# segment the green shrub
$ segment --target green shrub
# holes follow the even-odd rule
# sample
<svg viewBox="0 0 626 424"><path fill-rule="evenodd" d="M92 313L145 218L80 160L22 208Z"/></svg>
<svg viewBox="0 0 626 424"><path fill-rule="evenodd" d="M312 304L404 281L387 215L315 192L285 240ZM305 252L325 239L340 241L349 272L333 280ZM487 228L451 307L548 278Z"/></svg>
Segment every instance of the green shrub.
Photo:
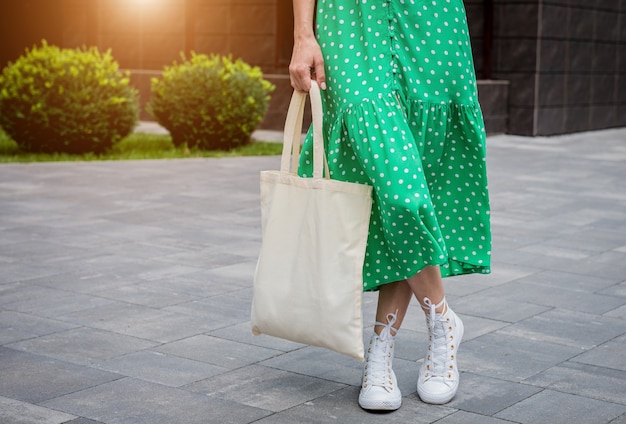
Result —
<svg viewBox="0 0 626 424"><path fill-rule="evenodd" d="M137 91L130 87L128 74L122 74L110 52L100 53L97 48L65 49L48 45L44 39L40 48L36 46L29 50L14 63L9 64L0 75L0 125L16 142L21 150L31 152L63 152L67 153L102 152L127 135L133 130L138 118Z"/></svg>
<svg viewBox="0 0 626 424"><path fill-rule="evenodd" d="M186 143L189 148L214 149L229 149L248 143L251 135L262 119L267 109L271 93L275 87L263 78L261 70L257 67L252 67L243 61L217 55L210 56L192 53L191 60L182 55L183 63L165 67L162 77L152 79L151 91L152 95L148 109L162 126L168 129L176 146Z"/></svg>

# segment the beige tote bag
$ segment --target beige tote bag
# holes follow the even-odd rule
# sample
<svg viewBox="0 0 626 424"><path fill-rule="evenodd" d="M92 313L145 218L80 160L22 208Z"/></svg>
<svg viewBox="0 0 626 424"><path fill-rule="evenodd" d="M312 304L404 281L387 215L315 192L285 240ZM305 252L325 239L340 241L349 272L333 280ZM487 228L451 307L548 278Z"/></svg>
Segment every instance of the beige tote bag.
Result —
<svg viewBox="0 0 626 424"><path fill-rule="evenodd" d="M261 186L262 243L255 275L251 319L252 331L254 335L265 334L305 344L327 348L363 361L362 292L363 288L362 273L372 201L372 188L367 185L343 182L329 179L322 134L322 104L318 86L313 82L310 92L314 131L313 178L302 178L297 175L300 146L300 136L306 97L305 93L293 92L285 126L284 143L280 171L262 171L260 176Z"/></svg>

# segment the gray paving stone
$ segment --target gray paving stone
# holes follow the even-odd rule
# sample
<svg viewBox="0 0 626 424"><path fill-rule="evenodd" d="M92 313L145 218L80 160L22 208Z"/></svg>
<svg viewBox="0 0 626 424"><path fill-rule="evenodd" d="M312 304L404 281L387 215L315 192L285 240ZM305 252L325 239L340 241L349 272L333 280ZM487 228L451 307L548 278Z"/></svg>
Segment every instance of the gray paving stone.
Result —
<svg viewBox="0 0 626 424"><path fill-rule="evenodd" d="M536 283L537 278L533 278L533 282L527 281L516 281L485 290L482 293L488 296L495 297L500 297L506 300L526 302L539 305L589 313L599 315L611 310L623 304L623 299L602 295L594 294L588 291L569 289L558 287L553 287Z"/></svg>
<svg viewBox="0 0 626 424"><path fill-rule="evenodd" d="M489 296L482 293L479 293L463 297L454 302L454 311L462 315L469 315L491 319L505 322L512 323L531 317L551 309L550 307L538 305L530 303L504 299L497 297Z"/></svg>
<svg viewBox="0 0 626 424"><path fill-rule="evenodd" d="M207 397L202 395L129 378L125 378L120 380L68 394L42 403L42 405L109 424L145 423L156 424L184 423L189 424L213 422L218 423L250 423L268 415L268 411L239 404L226 400Z"/></svg>
<svg viewBox="0 0 626 424"><path fill-rule="evenodd" d="M2 374L0 381L0 396L31 403L39 403L45 400L121 378L120 375L98 370L88 367L71 364L66 362L28 353L0 347L0 367Z"/></svg>
<svg viewBox="0 0 626 424"><path fill-rule="evenodd" d="M190 274L150 281L150 286L156 289L169 290L174 290L178 293L184 294L198 298L210 297L228 293L234 291L241 290L241 286L233 284L225 284L220 281L210 280L203 271Z"/></svg>
<svg viewBox="0 0 626 424"><path fill-rule="evenodd" d="M184 303L164 308L165 311L169 311L175 313L189 315L203 319L211 326L211 330L232 325L248 321L250 319L251 297L251 292L248 290L239 290L207 298Z"/></svg>
<svg viewBox="0 0 626 424"><path fill-rule="evenodd" d="M239 263L233 265L216 267L204 272L207 278L213 281L220 281L226 285L235 284L244 287L252 287L253 278L257 263L257 259Z"/></svg>
<svg viewBox="0 0 626 424"><path fill-rule="evenodd" d="M176 291L173 287L165 288L155 286L150 282L142 284L136 284L119 286L94 292L95 295L105 298L156 308L161 308L187 302L198 299L198 297Z"/></svg>
<svg viewBox="0 0 626 424"><path fill-rule="evenodd" d="M312 401L306 402L298 406L270 416L257 422L262 424L323 423L334 422L356 424L380 423L381 419L385 421L401 423L405 422L418 423L432 423L454 412L456 410L443 406L427 405L413 397L403 399L402 407L397 411L390 413L371 413L360 408L357 401L359 388L355 387L347 387L347 388L336 391Z"/></svg>
<svg viewBox="0 0 626 424"><path fill-rule="evenodd" d="M543 390L539 388L488 377L468 372L462 372L460 378L460 386L456 396L447 406L468 412L479 414L482 416L491 416L502 410L515 404Z"/></svg>
<svg viewBox="0 0 626 424"><path fill-rule="evenodd" d="M594 365L605 368L609 368L626 372L626 363L625 359L626 347L626 337L622 336L621 338L610 341L594 348L573 358L572 361L587 364Z"/></svg>
<svg viewBox="0 0 626 424"><path fill-rule="evenodd" d="M503 420L487 416L464 411L459 411L447 416L440 420L436 421L439 424L509 424L512 422L508 420Z"/></svg>
<svg viewBox="0 0 626 424"><path fill-rule="evenodd" d="M98 362L135 351L149 348L159 344L157 343L133 337L122 335L112 332L82 327L39 337L7 345L6 347L84 365L92 365Z"/></svg>
<svg viewBox="0 0 626 424"><path fill-rule="evenodd" d="M489 333L502 329L502 331L508 331L510 324L506 322L469 315L458 314L464 323L464 331L463 340L468 341ZM456 301L455 304L454 308L456 308Z"/></svg>
<svg viewBox="0 0 626 424"><path fill-rule="evenodd" d="M568 361L540 373L523 381L532 385L595 399L621 404L626 404L626 372L619 370L577 363L572 361Z"/></svg>
<svg viewBox="0 0 626 424"><path fill-rule="evenodd" d="M18 341L75 328L75 325L70 324L54 320L17 312L0 310L0 345L4 345Z"/></svg>
<svg viewBox="0 0 626 424"><path fill-rule="evenodd" d="M211 335L220 338L248 344L286 352L298 349L305 347L305 345L274 337L262 334L257 336L253 335L251 329L251 325L249 321L239 324L218 329L207 333L207 335Z"/></svg>
<svg viewBox="0 0 626 424"><path fill-rule="evenodd" d="M506 419L524 424L542 424L546 422L546 411L549 411L550 420L551 424L569 424L574 422L587 423L608 423L626 411L626 406L596 400L549 390L545 390L533 396L514 405L495 415L498 418Z"/></svg>
<svg viewBox="0 0 626 424"><path fill-rule="evenodd" d="M552 287L595 293L613 285L622 279L618 280L613 278L599 277L580 273L557 271L544 271L524 278L536 284Z"/></svg>
<svg viewBox="0 0 626 424"><path fill-rule="evenodd" d="M617 296L626 298L626 281L613 285L603 290L599 291L599 294L603 294L613 296Z"/></svg>
<svg viewBox="0 0 626 424"><path fill-rule="evenodd" d="M571 358L579 354L581 350L573 347L508 335L504 332L492 333L463 343L459 349L459 368L472 373L511 381L518 382Z"/></svg>
<svg viewBox="0 0 626 424"><path fill-rule="evenodd" d="M278 355L282 353L280 351L257 346L252 346L237 342L205 335L199 335L162 345L154 350L156 351L219 366L228 369L234 369L261 361Z"/></svg>
<svg viewBox="0 0 626 424"><path fill-rule="evenodd" d="M58 424L71 422L76 416L53 410L12 399L7 398L0 396L0 422L9 424Z"/></svg>
<svg viewBox="0 0 626 424"><path fill-rule="evenodd" d="M111 301L112 302L101 307L94 308L59 317L60 320L140 338L165 343L205 332L215 327L199 318L172 312L119 302Z"/></svg>
<svg viewBox="0 0 626 424"><path fill-rule="evenodd" d="M360 384L362 373L362 364L359 362L346 356L315 347L306 347L301 349L277 356L273 358L259 363L261 365L292 372L349 385L355 385ZM396 362L394 362L394 370L396 367ZM399 360L398 364L403 361ZM399 385L402 387L399 380Z"/></svg>
<svg viewBox="0 0 626 424"><path fill-rule="evenodd" d="M626 422L626 413L625 413L610 422L610 424L625 424Z"/></svg>
<svg viewBox="0 0 626 424"><path fill-rule="evenodd" d="M141 281L137 277L127 276L124 272L113 270L110 272L89 271L85 270L81 271L76 270L68 272L64 272L53 275L40 278L29 279L27 284L43 286L50 288L68 291L73 293L92 294L98 291L138 283Z"/></svg>
<svg viewBox="0 0 626 424"><path fill-rule="evenodd" d="M508 326L505 330L507 335L539 340L586 350L591 349L626 332L626 324L623 320L615 319L589 314L564 310L551 310Z"/></svg>
<svg viewBox="0 0 626 424"><path fill-rule="evenodd" d="M415 331L403 327L396 336L395 341L394 352L395 358L400 358L409 361L418 361L423 359L427 351L428 338L425 327L422 331ZM369 343L370 337L373 332L373 325L364 332L364 345L366 350ZM415 367L420 367L416 363Z"/></svg>
<svg viewBox="0 0 626 424"><path fill-rule="evenodd" d="M623 305L604 314L604 316L615 318L626 319L626 305Z"/></svg>
<svg viewBox="0 0 626 424"><path fill-rule="evenodd" d="M228 369L209 364L153 351L139 351L105 361L93 365L97 368L151 382L172 387L179 387L226 372Z"/></svg>
<svg viewBox="0 0 626 424"><path fill-rule="evenodd" d="M345 387L345 385L303 375L256 365L251 365L188 385L185 389L203 394L213 398L225 399L250 406L276 412L282 411L310 401Z"/></svg>
<svg viewBox="0 0 626 424"><path fill-rule="evenodd" d="M56 318L61 316L110 304L110 300L95 296L50 289L44 289L33 287L29 292L38 292L38 295L33 296L3 305L5 309L49 318Z"/></svg>
<svg viewBox="0 0 626 424"><path fill-rule="evenodd" d="M425 347L425 322L415 299L396 341L395 369L404 398L403 408L391 414L369 414L356 405L362 364L338 354L268 337L252 337L249 331L249 312L256 259L261 242L258 185L259 170L278 168L279 157L141 161L17 164L0 166L0 342L40 354L0 347L0 395L32 410L43 407L73 415L73 423L200 422L362 422L531 422L541 416L546 424L579 417L562 411L571 399L584 412L580 422L624 422L622 345L626 306L623 288L626 271L626 169L623 165L625 129L547 138L491 137L488 142L494 242L492 274L445 279L449 303L463 318L467 328L458 363L463 375L460 391L450 405L439 407L422 404L415 394L415 381ZM373 326L377 293L363 295L364 339L368 339ZM318 382L285 390L273 381ZM597 414L607 404L617 409L606 417ZM49 399L63 407L26 403ZM246 374L253 370L254 383L246 386ZM103 363L120 374L96 368ZM314 387L341 387L329 393ZM262 405L273 410L250 407L245 402ZM190 392L195 383L207 391ZM183 391L171 385L185 384ZM263 392L279 393L263 398Z"/></svg>
<svg viewBox="0 0 626 424"><path fill-rule="evenodd" d="M281 355L259 363L260 365L331 381L348 385L360 386L362 375L363 364L346 356L317 347L308 347ZM394 359L393 366L398 379L398 385L404 397L410 396L416 392L416 385L420 364L412 360L406 360L399 355ZM423 358L423 353L418 356Z"/></svg>

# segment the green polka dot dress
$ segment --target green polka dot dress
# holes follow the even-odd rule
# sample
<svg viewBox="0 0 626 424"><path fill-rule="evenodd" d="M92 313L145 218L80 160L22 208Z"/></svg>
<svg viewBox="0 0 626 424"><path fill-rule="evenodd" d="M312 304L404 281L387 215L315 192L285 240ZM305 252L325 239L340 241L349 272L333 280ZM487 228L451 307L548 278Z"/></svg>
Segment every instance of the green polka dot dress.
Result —
<svg viewBox="0 0 626 424"><path fill-rule="evenodd" d="M485 154L485 131L477 94L476 81L463 0L317 0L316 34L324 56L327 88L323 93L325 143L332 178L371 185L374 189L374 200L363 272L364 290L375 290L384 284L408 278L428 265L439 265L443 277L460 274L489 272L491 244ZM309 133L304 144L300 175L311 177L312 140Z"/></svg>

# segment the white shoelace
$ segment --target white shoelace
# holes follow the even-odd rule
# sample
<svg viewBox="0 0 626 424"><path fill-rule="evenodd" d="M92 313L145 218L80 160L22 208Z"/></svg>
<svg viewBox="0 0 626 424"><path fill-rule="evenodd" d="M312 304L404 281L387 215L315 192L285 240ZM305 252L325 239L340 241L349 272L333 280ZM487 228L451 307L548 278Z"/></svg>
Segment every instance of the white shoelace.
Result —
<svg viewBox="0 0 626 424"><path fill-rule="evenodd" d="M448 323L443 317L447 309L447 305L445 301L445 297L437 304L433 304L429 298L425 297L423 301L426 306L421 307L430 314L427 318L429 326L429 332L432 337L430 351L426 360L432 364L428 377L447 377L447 371L452 364L450 356L448 352L449 348L448 344L449 338ZM437 314L436 309L444 305L443 313Z"/></svg>
<svg viewBox="0 0 626 424"><path fill-rule="evenodd" d="M397 318L397 312L387 314L387 324L380 322L374 324L384 326L377 338L379 339L372 347L368 357L369 379L369 384L373 386L379 386L387 389L391 389L391 370L392 350L394 339L392 332L398 333L396 329L392 327L395 323Z"/></svg>

